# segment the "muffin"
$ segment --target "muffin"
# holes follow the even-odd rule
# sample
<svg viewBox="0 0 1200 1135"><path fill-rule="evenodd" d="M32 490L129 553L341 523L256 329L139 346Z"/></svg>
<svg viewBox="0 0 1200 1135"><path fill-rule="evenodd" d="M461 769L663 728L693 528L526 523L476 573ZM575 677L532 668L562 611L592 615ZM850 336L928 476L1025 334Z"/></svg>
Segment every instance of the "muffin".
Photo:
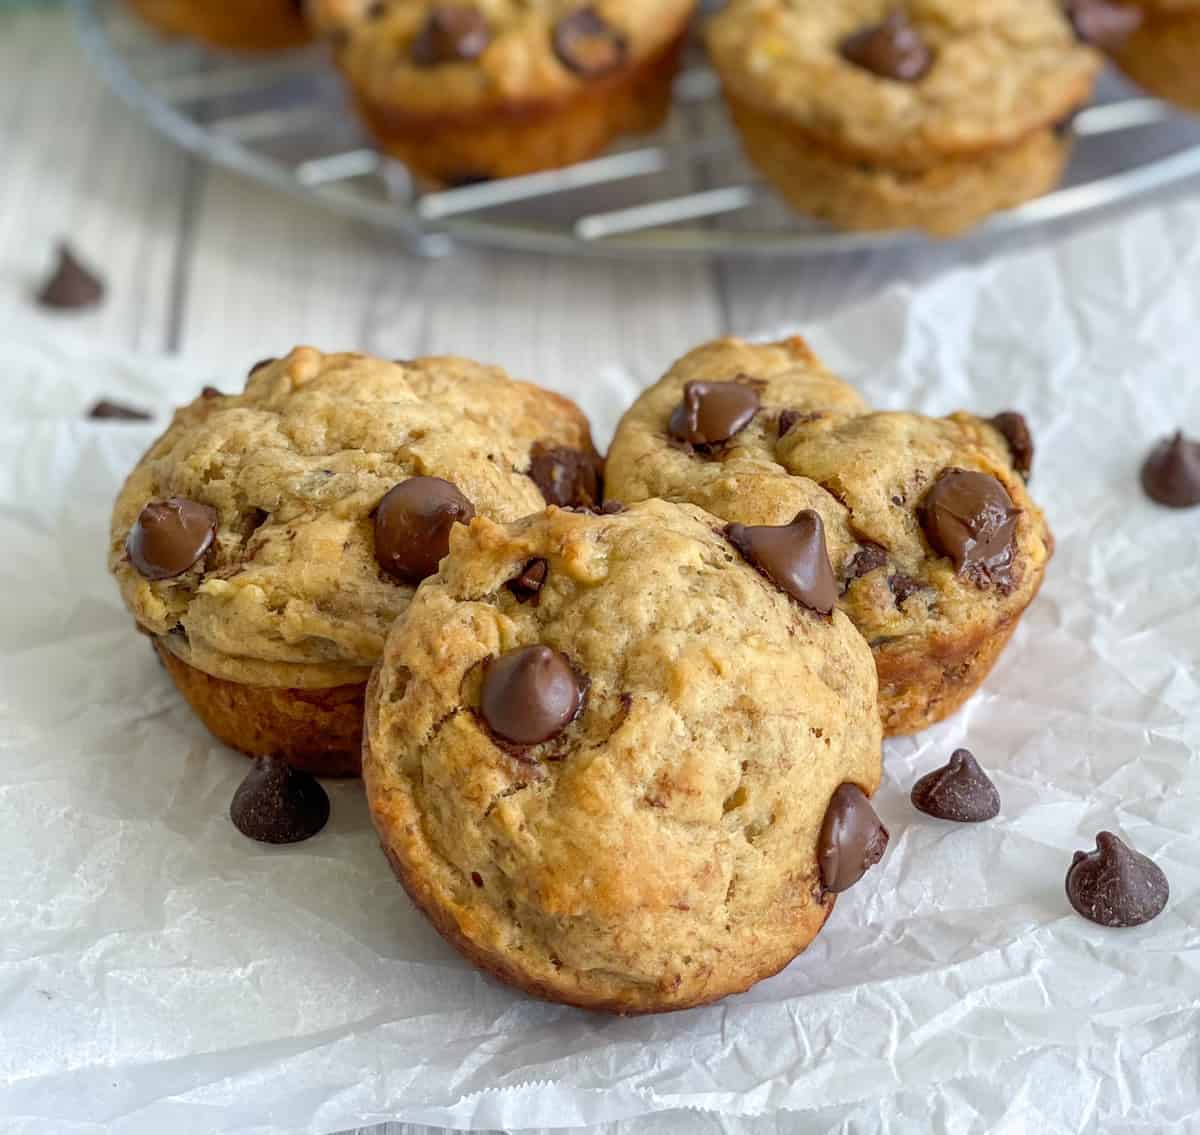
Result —
<svg viewBox="0 0 1200 1135"><path fill-rule="evenodd" d="M360 766L363 689L391 622L405 610L420 580L436 571L453 525L477 513L508 521L544 507L546 502L592 504L598 496L598 466L584 416L571 402L491 368L460 358L428 358L405 363L298 348L285 359L265 362L252 371L242 395L224 396L210 389L182 410L133 470L116 501L108 561L126 604L189 704L219 740L250 755L278 755L317 775L353 775Z"/></svg>
<svg viewBox="0 0 1200 1135"><path fill-rule="evenodd" d="M891 0L734 0L708 25L708 45L747 155L794 207L848 229L919 228L944 238L969 229L991 214L1045 193L1059 182L1070 150L1070 134L1063 126L1089 98L1101 66L1101 55L1080 41L1058 0L919 0L898 6Z"/></svg>
<svg viewBox="0 0 1200 1135"><path fill-rule="evenodd" d="M450 554L392 629L367 697L364 779L374 821L397 877L444 937L477 966L535 996L592 1009L634 1014L682 1009L740 991L783 967L817 935L840 892L853 885L884 852L888 835L867 801L880 779L880 732L870 651L844 615L832 609L835 594L816 514L809 514L779 543L731 532L700 509L654 501L600 515L551 508L506 527L480 517L452 532Z"/></svg>
<svg viewBox="0 0 1200 1135"><path fill-rule="evenodd" d="M1112 46L1113 57L1128 75L1153 94L1194 110L1200 110L1200 0L1141 0L1140 4L1124 9L1130 16L1128 34Z"/></svg>
<svg viewBox="0 0 1200 1135"><path fill-rule="evenodd" d="M129 0L130 6L145 21L164 33L196 39L219 48L259 51L279 50L300 45L310 37L303 15L303 0L238 0L232 3L216 2L212 0Z"/></svg>
<svg viewBox="0 0 1200 1135"><path fill-rule="evenodd" d="M567 165L595 155L619 134L656 129L668 113L671 87L695 0L665 0L651 5L629 0L601 0L591 5L572 0L479 0L475 3L442 4L419 0L367 3L362 0L315 0L314 22L328 37L363 118L381 146L423 177L445 185L515 175Z"/></svg>
<svg viewBox="0 0 1200 1135"><path fill-rule="evenodd" d="M606 492L625 503L656 497L694 503L725 520L753 525L783 525L802 508L821 514L842 608L869 642L878 668L880 710L886 735L912 733L951 714L983 681L1041 584L1053 545L1047 523L1025 488L1034 448L1024 418L1011 411L988 420L961 412L940 420L906 413L871 412L855 392L824 370L803 339L761 345L725 339L695 349L634 404L619 424L606 467Z"/></svg>

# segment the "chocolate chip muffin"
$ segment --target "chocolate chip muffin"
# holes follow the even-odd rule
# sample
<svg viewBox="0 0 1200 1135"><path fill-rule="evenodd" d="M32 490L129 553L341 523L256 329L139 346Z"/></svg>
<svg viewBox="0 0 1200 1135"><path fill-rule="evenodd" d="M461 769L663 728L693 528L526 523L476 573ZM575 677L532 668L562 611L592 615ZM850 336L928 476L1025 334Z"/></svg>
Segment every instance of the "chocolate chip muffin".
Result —
<svg viewBox="0 0 1200 1135"><path fill-rule="evenodd" d="M145 21L164 33L196 39L219 48L259 51L279 50L303 44L310 36L304 19L302 0L237 0L233 2L214 2L210 0L129 0L130 6Z"/></svg>
<svg viewBox="0 0 1200 1135"><path fill-rule="evenodd" d="M1061 127L1090 97L1102 61L1098 52L1081 43L1058 0L913 0L899 5L893 0L734 0L709 25L707 43L748 156L795 207L849 229L919 228L942 237L958 234L994 213L1044 193L1058 183L1069 152L1069 132Z"/></svg>
<svg viewBox="0 0 1200 1135"><path fill-rule="evenodd" d="M315 0L313 11L318 28L327 35L361 113L380 145L426 179L449 184L516 175L570 164L598 153L618 134L654 129L666 117L671 85L695 0L665 0L651 5L628 0L476 0L472 3L432 3L428 0Z"/></svg>
<svg viewBox="0 0 1200 1135"><path fill-rule="evenodd" d="M1117 29L1111 51L1119 66L1133 79L1155 95L1194 110L1200 110L1200 0L1141 0L1140 4L1120 7L1126 18L1126 25Z"/></svg>
<svg viewBox="0 0 1200 1135"><path fill-rule="evenodd" d="M835 902L884 852L888 835L867 801L880 779L880 732L870 651L840 611L817 516L806 513L787 533L731 532L701 509L652 501L602 515L551 508L506 527L480 517L452 531L450 554L392 629L367 697L363 780L384 848L406 890L444 936L475 964L532 995L593 1009L635 1014L680 1009L740 991L785 966L819 931Z"/></svg>
<svg viewBox="0 0 1200 1135"><path fill-rule="evenodd" d="M108 561L131 613L193 709L220 740L250 755L279 755L319 775L355 774L360 763L362 702L366 681L393 620L405 610L419 581L436 571L454 524L477 514L509 521L553 503L595 504L599 493L598 466L586 420L572 403L545 390L512 380L500 370L457 358L428 358L405 363L298 348L285 359L258 364L241 395L223 396L210 389L183 409L130 475L115 505Z"/></svg>
<svg viewBox="0 0 1200 1135"><path fill-rule="evenodd" d="M840 594L838 603L871 645L879 674L881 714L886 735L912 733L951 714L982 682L1040 587L1053 544L1045 519L1025 489L1034 449L1025 420L1016 412L985 419L961 412L939 420L913 414L871 412L855 392L825 371L801 339L758 346L735 340L716 341L691 352L632 406L619 425L607 462L607 490L613 499L631 502L656 496L695 503L728 522L783 526L802 508L820 514Z"/></svg>

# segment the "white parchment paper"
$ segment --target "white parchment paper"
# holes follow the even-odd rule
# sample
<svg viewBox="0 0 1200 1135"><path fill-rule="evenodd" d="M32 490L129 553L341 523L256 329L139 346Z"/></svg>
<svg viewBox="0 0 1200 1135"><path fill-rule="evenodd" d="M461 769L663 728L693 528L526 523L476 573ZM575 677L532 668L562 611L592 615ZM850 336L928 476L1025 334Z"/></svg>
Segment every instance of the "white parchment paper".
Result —
<svg viewBox="0 0 1200 1135"><path fill-rule="evenodd" d="M333 821L312 842L280 850L249 843L227 821L228 802L247 765L206 736L128 622L102 564L109 509L121 477L160 427L84 422L80 411L101 393L166 410L208 382L233 386L237 379L178 364L100 355L66 341L27 343L11 325L0 336L4 392L0 578L0 1129L20 1133L322 1133L390 1118L469 1129L568 1126L658 1115L655 1130L725 1130L713 1116L679 1124L680 1108L744 1117L750 1130L1037 1132L1197 1130L1200 1101L1200 512L1170 513L1141 498L1136 469L1150 443L1183 422L1200 434L1200 208L1190 204L1139 216L1072 242L948 277L915 295L897 291L812 333L817 348L881 407L1026 411L1040 446L1032 489L1049 513L1059 545L1045 588L986 687L956 718L916 738L890 743L878 807L893 836L885 862L843 898L816 944L781 975L715 1007L654 1019L619 1020L533 1003L475 974L411 910L380 854L357 786L332 785ZM1173 891L1167 911L1144 929L1105 931L1072 914L1062 890L1070 855L1106 827L1122 834L1165 869ZM1004 812L986 826L953 826L918 815L906 800L912 782L965 743L999 784ZM611 369L575 393L607 436L625 402L650 376Z"/></svg>

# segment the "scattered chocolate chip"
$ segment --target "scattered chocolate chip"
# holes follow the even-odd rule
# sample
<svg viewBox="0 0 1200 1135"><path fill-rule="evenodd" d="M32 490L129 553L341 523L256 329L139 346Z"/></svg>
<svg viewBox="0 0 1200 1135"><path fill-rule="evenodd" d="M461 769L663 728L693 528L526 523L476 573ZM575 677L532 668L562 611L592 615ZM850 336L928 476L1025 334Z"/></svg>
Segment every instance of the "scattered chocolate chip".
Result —
<svg viewBox="0 0 1200 1135"><path fill-rule="evenodd" d="M1180 431L1159 443L1146 458L1141 471L1141 482L1146 495L1156 502L1172 508L1187 508L1200 504L1200 442L1188 440Z"/></svg>
<svg viewBox="0 0 1200 1135"><path fill-rule="evenodd" d="M790 524L782 526L748 526L730 523L725 530L726 537L746 560L780 588L809 608L827 616L834 608L838 592L826 547L823 523L819 514L812 509L799 512Z"/></svg>
<svg viewBox="0 0 1200 1135"><path fill-rule="evenodd" d="M376 560L382 571L397 581L415 584L437 572L439 563L449 551L450 532L456 522L467 523L475 514L474 506L452 483L438 477L418 476L399 483L384 496L376 510L374 521Z"/></svg>
<svg viewBox="0 0 1200 1135"><path fill-rule="evenodd" d="M913 805L920 811L936 818L963 823L975 823L990 820L1000 813L1000 796L994 784L980 766L971 752L965 749L957 749L946 765L919 778L913 786L910 796Z"/></svg>
<svg viewBox="0 0 1200 1135"><path fill-rule="evenodd" d="M990 424L1001 433L1005 439L1012 458L1014 470L1027 482L1031 473L1034 454L1034 445L1027 421L1021 413L1008 411L999 414L990 419Z"/></svg>
<svg viewBox="0 0 1200 1135"><path fill-rule="evenodd" d="M152 415L146 411L117 402L105 399L101 399L94 404L87 413L88 418L94 420L146 421L152 420Z"/></svg>
<svg viewBox="0 0 1200 1135"><path fill-rule="evenodd" d="M712 446L728 441L751 422L761 405L760 397L754 388L742 382L696 382L685 383L682 402L672 412L668 425L669 434L679 441L698 447Z"/></svg>
<svg viewBox="0 0 1200 1135"><path fill-rule="evenodd" d="M127 535L126 548L131 563L143 577L152 580L162 580L179 576L196 564L213 544L219 516L213 507L182 498L171 498L164 501L147 503Z"/></svg>
<svg viewBox="0 0 1200 1135"><path fill-rule="evenodd" d="M792 409L786 409L780 412L777 428L777 436L781 439L789 432L794 425L802 422L806 423L818 420L824 415L816 412L804 412Z"/></svg>
<svg viewBox="0 0 1200 1135"><path fill-rule="evenodd" d="M898 573L888 578L888 586L892 593L897 607L902 607L905 601L918 591L922 590L925 586L919 579Z"/></svg>
<svg viewBox="0 0 1200 1135"><path fill-rule="evenodd" d="M230 818L240 832L252 839L269 844L286 844L300 842L317 834L327 823L330 813L330 801L323 787L316 779L294 768L280 757L259 757L236 791L230 807Z"/></svg>
<svg viewBox="0 0 1200 1135"><path fill-rule="evenodd" d="M1143 14L1140 8L1110 0L1066 0L1065 8L1075 33L1080 40L1107 51L1119 50L1142 24Z"/></svg>
<svg viewBox="0 0 1200 1135"><path fill-rule="evenodd" d="M860 578L886 565L887 561L887 552L882 546L868 541L863 541L862 545L849 562L846 568L846 573L847 582Z"/></svg>
<svg viewBox="0 0 1200 1135"><path fill-rule="evenodd" d="M843 892L860 880L867 870L883 857L889 841L889 833L879 819L866 795L857 785L843 782L833 794L823 820L818 843L818 861L824 890L835 894Z"/></svg>
<svg viewBox="0 0 1200 1135"><path fill-rule="evenodd" d="M506 587L520 603L532 602L536 607L540 592L548 573L548 561L543 558L536 558L529 561L518 575L505 583Z"/></svg>
<svg viewBox="0 0 1200 1135"><path fill-rule="evenodd" d="M251 367L248 373L248 377L251 377L259 371L273 364L279 360L274 357L268 357L260 360Z"/></svg>
<svg viewBox="0 0 1200 1135"><path fill-rule="evenodd" d="M882 23L866 27L844 39L839 46L840 55L851 63L884 78L907 82L917 81L926 75L932 66L933 55L920 33L910 22L902 9L896 9Z"/></svg>
<svg viewBox="0 0 1200 1135"><path fill-rule="evenodd" d="M471 874L471 880L476 887L483 887L484 883L481 874L474 870Z"/></svg>
<svg viewBox="0 0 1200 1135"><path fill-rule="evenodd" d="M628 45L625 37L609 24L594 7L586 6L575 10L562 17L553 28L553 45L556 56L567 69L584 78L598 78L614 72L625 64L628 53Z"/></svg>
<svg viewBox="0 0 1200 1135"><path fill-rule="evenodd" d="M592 507L598 505L601 493L600 459L596 454L561 446L553 446L539 441L532 446L530 467L527 475L535 482L547 504L563 507L572 506Z"/></svg>
<svg viewBox="0 0 1200 1135"><path fill-rule="evenodd" d="M1002 589L1010 587L1017 521L1020 514L1002 483L990 475L951 467L943 470L927 493L918 511L920 521L933 550L950 558L959 573L980 588L993 584Z"/></svg>
<svg viewBox="0 0 1200 1135"><path fill-rule="evenodd" d="M66 242L58 244L58 259L54 270L37 294L37 301L40 306L63 310L75 310L96 306L104 297L104 285L100 278L82 264Z"/></svg>
<svg viewBox="0 0 1200 1135"><path fill-rule="evenodd" d="M538 744L557 736L579 713L583 698L583 688L568 658L563 654L543 645L531 645L513 649L489 661L484 671L480 708L483 718L498 737L518 745Z"/></svg>
<svg viewBox="0 0 1200 1135"><path fill-rule="evenodd" d="M433 66L446 63L470 61L479 57L487 47L491 39L491 33L486 17L476 8L470 5L449 4L433 7L425 24L412 45L411 59L420 66Z"/></svg>
<svg viewBox="0 0 1200 1135"><path fill-rule="evenodd" d="M1132 927L1148 922L1164 910L1169 897L1169 883L1163 871L1149 858L1130 847L1111 832L1100 832L1096 838L1096 852L1076 851L1066 878L1066 893L1072 907L1086 919L1107 927Z"/></svg>

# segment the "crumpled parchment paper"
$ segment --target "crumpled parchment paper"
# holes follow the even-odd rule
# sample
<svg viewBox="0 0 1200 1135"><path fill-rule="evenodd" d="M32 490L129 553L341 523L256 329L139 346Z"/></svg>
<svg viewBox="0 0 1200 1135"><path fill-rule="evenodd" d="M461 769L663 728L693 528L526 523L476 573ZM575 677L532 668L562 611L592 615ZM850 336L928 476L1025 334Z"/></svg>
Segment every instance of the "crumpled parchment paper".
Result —
<svg viewBox="0 0 1200 1135"><path fill-rule="evenodd" d="M1136 470L1149 444L1181 423L1200 434L1200 208L1188 205L1139 216L1070 242L946 277L917 294L895 291L812 332L818 350L881 407L1026 411L1039 444L1033 484L1059 540L1046 586L984 690L954 719L916 738L890 742L878 808L893 837L885 862L844 897L815 945L781 975L715 1007L659 1018L622 1021L531 1002L475 974L411 910L380 854L357 786L332 785L333 821L318 839L283 850L245 841L225 816L245 761L211 741L181 702L124 613L102 564L109 509L121 477L160 427L84 422L80 411L100 393L166 409L215 375L179 364L102 355L65 341L24 343L12 332L0 337L5 394L0 477L0 1128L16 1133L320 1133L390 1119L474 1129L565 1126L660 1114L654 1128L726 1130L723 1119L679 1120L686 1107L743 1117L751 1131L930 1132L1193 1131L1200 1099L1200 512L1170 513L1140 496ZM1173 890L1167 911L1147 927L1114 932L1084 922L1067 907L1062 884L1072 853L1114 829L1163 866ZM1002 817L982 826L952 826L915 813L906 796L913 781L966 743L1002 792ZM605 438L623 405L644 380L612 368L579 394Z"/></svg>

